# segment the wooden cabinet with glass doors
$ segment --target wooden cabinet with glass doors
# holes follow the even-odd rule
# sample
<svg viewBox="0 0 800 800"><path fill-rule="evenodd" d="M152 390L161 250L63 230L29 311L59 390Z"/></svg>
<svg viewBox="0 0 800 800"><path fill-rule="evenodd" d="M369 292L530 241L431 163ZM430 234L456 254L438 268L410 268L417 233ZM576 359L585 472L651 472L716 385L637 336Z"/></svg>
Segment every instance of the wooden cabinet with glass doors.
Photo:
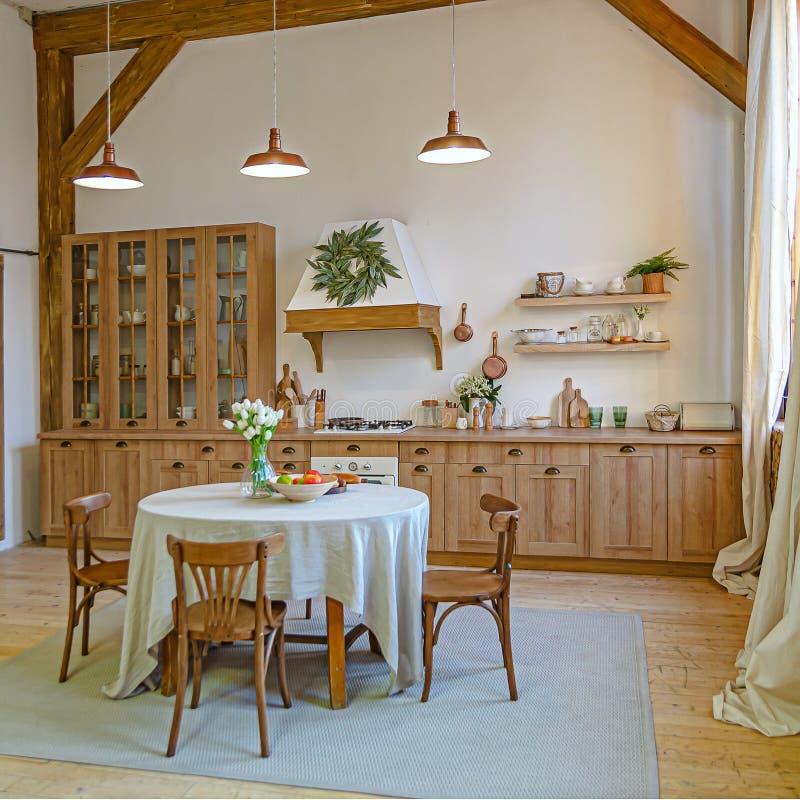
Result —
<svg viewBox="0 0 800 800"><path fill-rule="evenodd" d="M246 396L274 400L275 376L275 307L274 228L258 223L65 236L63 250L64 353L63 428L137 429L179 432L187 430L222 431L220 421L230 417L232 403Z"/></svg>

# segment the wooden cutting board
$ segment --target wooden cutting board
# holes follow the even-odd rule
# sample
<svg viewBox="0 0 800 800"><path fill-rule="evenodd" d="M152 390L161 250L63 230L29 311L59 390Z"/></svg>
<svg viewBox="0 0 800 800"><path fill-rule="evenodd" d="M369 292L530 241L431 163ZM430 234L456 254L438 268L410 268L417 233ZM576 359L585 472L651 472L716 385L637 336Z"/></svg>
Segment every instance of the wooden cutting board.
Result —
<svg viewBox="0 0 800 800"><path fill-rule="evenodd" d="M570 427L570 404L576 395L572 385L572 379L568 377L564 379L564 390L558 395L557 402L558 426L564 428Z"/></svg>
<svg viewBox="0 0 800 800"><path fill-rule="evenodd" d="M576 389L574 399L570 402L569 421L570 427L589 427L590 423L590 419L588 402L582 398L580 389Z"/></svg>

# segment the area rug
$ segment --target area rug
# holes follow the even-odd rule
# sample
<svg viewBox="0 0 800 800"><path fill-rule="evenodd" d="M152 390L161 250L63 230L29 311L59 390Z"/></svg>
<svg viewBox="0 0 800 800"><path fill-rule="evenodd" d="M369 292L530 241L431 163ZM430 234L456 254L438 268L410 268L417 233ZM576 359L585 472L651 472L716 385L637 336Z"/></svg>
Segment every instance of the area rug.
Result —
<svg viewBox="0 0 800 800"><path fill-rule="evenodd" d="M57 680L64 635L55 635L0 665L0 750L2 754L408 797L616 797L658 797L657 763L642 624L639 615L512 609L512 632L519 701L510 702L496 629L490 615L468 608L449 617L434 653L434 679L429 703L420 704L421 685L387 698L388 668L368 648L365 636L347 655L348 708L334 712L327 707L326 661L321 647L288 645L288 672L293 708L282 708L272 666L267 678L271 757L258 758L257 718L252 681L252 647L244 644L212 650L205 664L200 707L185 712L176 757L164 758L174 701L152 691L124 700L109 700L99 689L116 676L125 603L124 599L92 615L92 652L83 658L74 647L69 680L61 685ZM324 629L323 604L317 601L313 620L287 622L289 630Z"/></svg>

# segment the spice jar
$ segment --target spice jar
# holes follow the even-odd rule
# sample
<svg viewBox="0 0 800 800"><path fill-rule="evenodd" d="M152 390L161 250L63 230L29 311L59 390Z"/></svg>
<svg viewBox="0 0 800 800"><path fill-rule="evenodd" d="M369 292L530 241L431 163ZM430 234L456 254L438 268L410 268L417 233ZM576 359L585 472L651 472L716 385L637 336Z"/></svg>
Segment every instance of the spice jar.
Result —
<svg viewBox="0 0 800 800"><path fill-rule="evenodd" d="M593 315L589 317L589 321L587 329L587 342L592 343L600 343L603 341L602 324L601 317L598 315Z"/></svg>
<svg viewBox="0 0 800 800"><path fill-rule="evenodd" d="M566 344L567 340L566 337L566 333L563 329L559 331L557 331L556 344Z"/></svg>
<svg viewBox="0 0 800 800"><path fill-rule="evenodd" d="M572 344L578 343L578 326L570 326L569 330L567 334L567 343Z"/></svg>

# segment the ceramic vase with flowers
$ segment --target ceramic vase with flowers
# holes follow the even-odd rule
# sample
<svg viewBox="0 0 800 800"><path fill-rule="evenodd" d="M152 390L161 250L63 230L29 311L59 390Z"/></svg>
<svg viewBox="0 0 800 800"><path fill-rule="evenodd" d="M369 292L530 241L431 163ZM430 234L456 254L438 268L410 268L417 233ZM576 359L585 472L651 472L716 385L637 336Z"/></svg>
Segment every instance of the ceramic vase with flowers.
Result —
<svg viewBox="0 0 800 800"><path fill-rule="evenodd" d="M245 399L241 402L233 403L231 407L233 419L223 420L222 424L226 429L237 431L251 445L251 459L243 471L240 490L243 497L252 498L269 497L273 492L267 482L276 478L276 473L267 456L267 447L283 414L266 405L259 399L252 401Z"/></svg>
<svg viewBox="0 0 800 800"><path fill-rule="evenodd" d="M473 409L477 407L481 410L479 417L479 426L484 428L483 409L487 402L492 404L495 413L501 403L497 397L502 385L495 386L494 381L482 375L467 376L457 385L455 390L458 395L462 406L467 415L468 425L472 425Z"/></svg>

